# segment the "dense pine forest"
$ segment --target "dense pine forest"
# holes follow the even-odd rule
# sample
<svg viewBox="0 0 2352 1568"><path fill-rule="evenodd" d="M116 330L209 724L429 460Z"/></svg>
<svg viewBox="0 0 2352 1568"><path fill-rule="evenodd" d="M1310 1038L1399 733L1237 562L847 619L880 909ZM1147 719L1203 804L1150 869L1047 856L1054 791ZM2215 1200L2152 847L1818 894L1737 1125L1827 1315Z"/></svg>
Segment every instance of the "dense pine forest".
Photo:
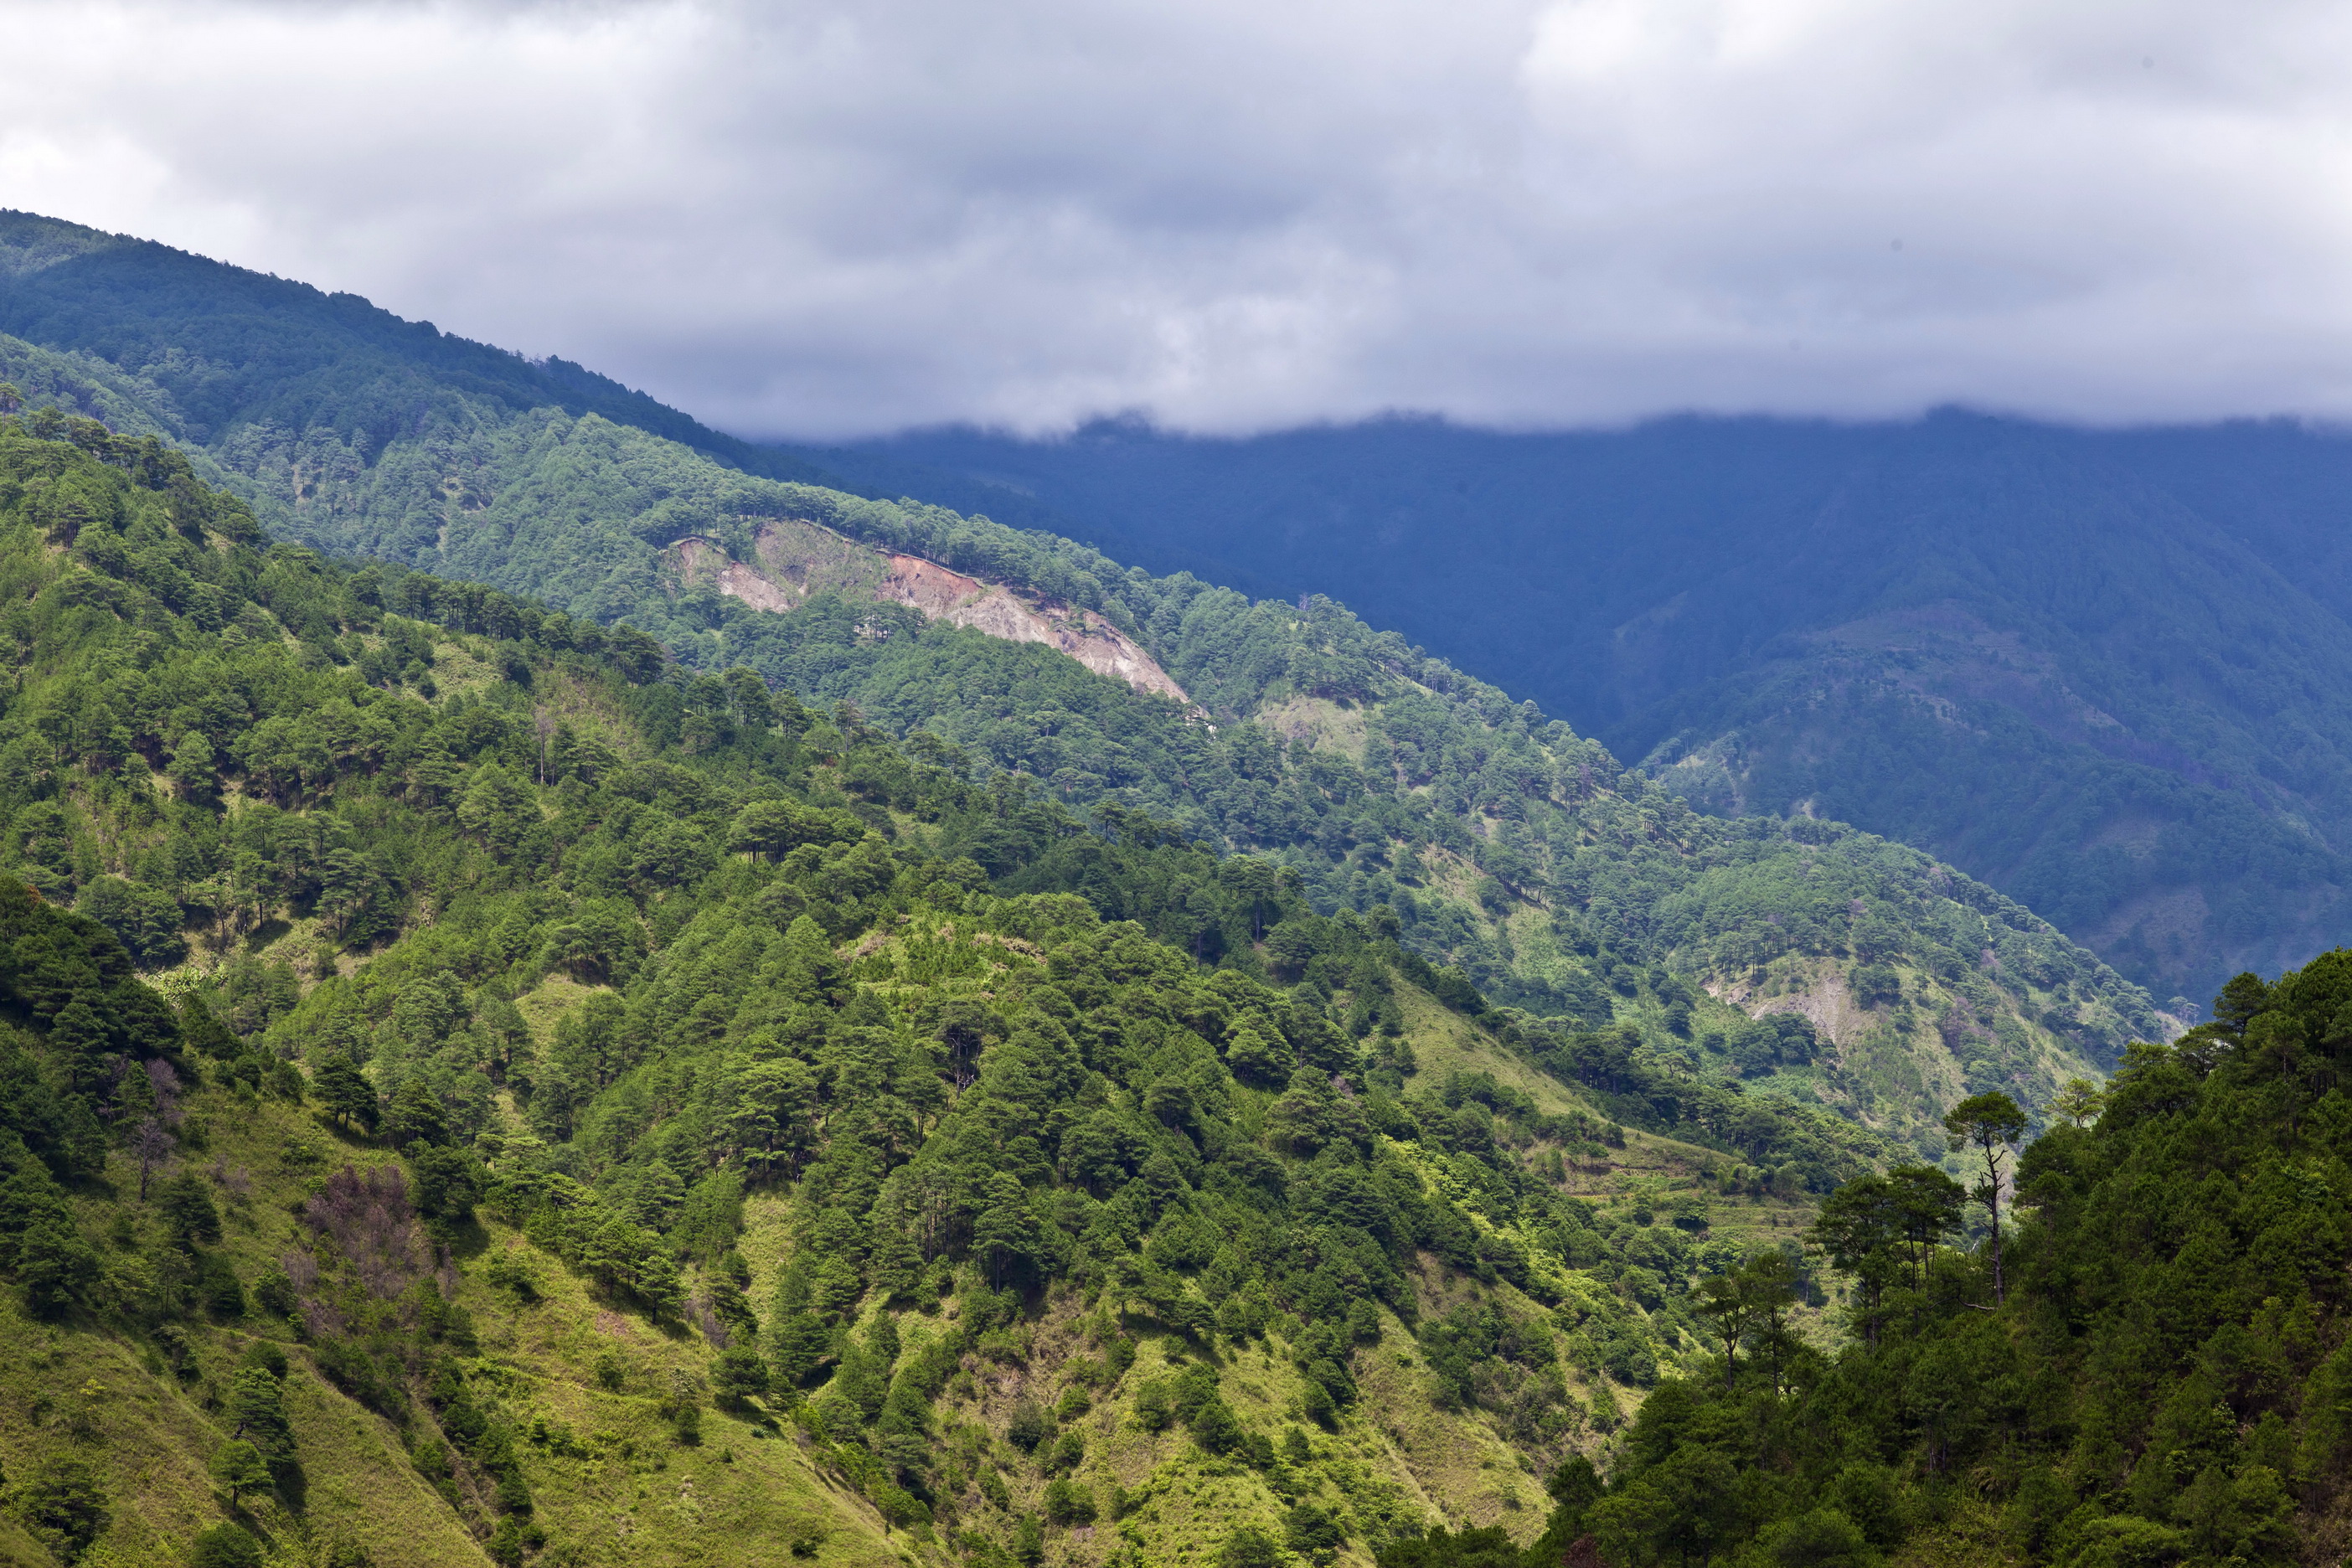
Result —
<svg viewBox="0 0 2352 1568"><path fill-rule="evenodd" d="M1811 1193L1867 1170L1886 1146L1828 1110L1702 1083L1622 1026L1576 1030L1501 1005L1403 946L1388 910L1319 916L1277 862L1216 856L1141 812L1073 813L1040 786L923 734L902 748L845 705L819 712L748 674L689 674L653 644L487 590L276 547L169 448L80 423L57 441L0 421L0 552L18 675L0 722L8 815L5 1254L14 1364L0 1426L14 1550L74 1561L503 1562L885 1560L895 1543L988 1562L1082 1548L1097 1561L1373 1551L1438 1521L1535 1516L1539 1470L1612 1432L1661 1373L1705 1354L1687 1282L1794 1241Z"/></svg>
<svg viewBox="0 0 2352 1568"><path fill-rule="evenodd" d="M2341 938L2351 815L2352 611L2341 526L2352 443L2335 424L2284 419L2101 430L1948 408L1916 419L1873 421L1669 417L1625 429L1504 432L1407 417L1215 438L1108 420L1052 440L969 429L917 431L816 456L851 485L898 485L938 502L1098 542L1126 561L1290 598L1317 590L1545 707L1709 812L1816 811L1931 851L2048 917L2157 996L2202 1004L2238 969L2286 967Z"/></svg>

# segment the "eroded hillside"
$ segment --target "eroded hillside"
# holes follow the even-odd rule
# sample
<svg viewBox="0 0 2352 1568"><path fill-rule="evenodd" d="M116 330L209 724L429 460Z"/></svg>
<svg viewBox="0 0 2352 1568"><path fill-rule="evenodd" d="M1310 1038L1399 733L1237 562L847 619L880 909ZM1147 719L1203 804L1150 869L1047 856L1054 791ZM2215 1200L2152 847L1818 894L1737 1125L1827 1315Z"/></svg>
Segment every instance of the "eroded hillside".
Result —
<svg viewBox="0 0 2352 1568"><path fill-rule="evenodd" d="M669 547L668 564L685 589L708 586L758 611L784 614L799 607L815 592L905 606L937 620L1013 643L1041 645L1062 654L1093 672L1122 681L1139 692L1156 694L1189 705L1188 696L1152 658L1099 614L1040 597L1014 586L982 581L919 556L875 551L813 522L788 519L761 521L752 531L751 561L731 560L719 542L699 537L684 538Z"/></svg>

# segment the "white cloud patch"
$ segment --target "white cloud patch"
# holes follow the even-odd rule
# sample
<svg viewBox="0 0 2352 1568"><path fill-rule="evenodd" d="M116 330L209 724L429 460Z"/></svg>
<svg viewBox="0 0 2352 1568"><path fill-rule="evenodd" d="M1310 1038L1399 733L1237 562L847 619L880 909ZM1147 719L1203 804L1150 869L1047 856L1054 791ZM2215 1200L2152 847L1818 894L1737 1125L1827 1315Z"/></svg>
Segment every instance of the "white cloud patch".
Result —
<svg viewBox="0 0 2352 1568"><path fill-rule="evenodd" d="M2352 12L2338 5L1991 0L1454 0L1433 3L813 0L794 5L138 4L6 0L0 62L0 200L346 289L469 336L582 360L740 432L829 437L955 419L1049 431L1102 412L1140 411L1180 428L1236 430L1410 408L1511 426L1608 422L1681 408L1869 416L1951 402L2095 421L2284 412L2352 417Z"/></svg>

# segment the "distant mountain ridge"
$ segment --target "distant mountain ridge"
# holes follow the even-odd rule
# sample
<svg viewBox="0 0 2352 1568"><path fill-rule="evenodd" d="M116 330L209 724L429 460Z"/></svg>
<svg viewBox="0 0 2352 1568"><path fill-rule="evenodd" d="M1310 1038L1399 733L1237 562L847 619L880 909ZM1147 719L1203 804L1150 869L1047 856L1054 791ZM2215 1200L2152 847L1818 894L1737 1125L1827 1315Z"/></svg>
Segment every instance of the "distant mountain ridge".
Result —
<svg viewBox="0 0 2352 1568"><path fill-rule="evenodd" d="M512 410L554 406L574 416L593 413L683 444L728 466L766 477L841 485L841 480L792 453L720 434L645 395L556 356L536 361L394 316L362 299L225 264L158 244L10 209L0 209L0 331L30 342L78 351L136 379L142 394L186 440L212 447L243 426L331 430L360 451L378 451L444 386Z"/></svg>
<svg viewBox="0 0 2352 1568"><path fill-rule="evenodd" d="M1929 847L2037 908L2160 994L2207 995L2235 970L2284 968L2342 940L2352 917L2352 438L2284 423L2117 432L2078 431L1948 411L1908 425L1679 418L1620 432L1510 436L1404 419L1235 440L1190 439L1114 423L1041 444L950 429L824 456L851 481L870 485L898 464L956 479L928 492L969 508L1003 495L1157 571L1192 570L1281 595L1323 591L1566 717L1707 810L1819 813Z"/></svg>
<svg viewBox="0 0 2352 1568"><path fill-rule="evenodd" d="M1318 595L1260 603L1189 576L1156 577L1066 539L916 500L887 500L729 465L710 432L672 440L622 388L590 378L595 406L572 407L525 362L418 330L370 308L166 250L91 236L79 253L45 219L0 222L0 251L70 258L0 270L0 325L71 333L42 344L0 335L0 374L27 393L29 427L68 435L68 411L176 442L280 539L521 594L604 626L625 620L709 679L743 668L810 700L853 703L864 722L963 747L982 768L1026 773L1069 807L1151 815L1218 848L1275 857L1320 912L1393 908L1407 943L1507 1005L1629 1032L1625 1060L1596 1068L1634 1119L1677 1119L1691 1094L1754 1091L1830 1106L1901 1142L1940 1153L1942 1109L1967 1092L2004 1085L2029 1103L2171 1026L2145 995L2021 905L1912 851L1827 822L1708 820L1583 736ZM193 424L174 386L185 383L215 411ZM1012 866L984 842L974 858L993 876Z"/></svg>

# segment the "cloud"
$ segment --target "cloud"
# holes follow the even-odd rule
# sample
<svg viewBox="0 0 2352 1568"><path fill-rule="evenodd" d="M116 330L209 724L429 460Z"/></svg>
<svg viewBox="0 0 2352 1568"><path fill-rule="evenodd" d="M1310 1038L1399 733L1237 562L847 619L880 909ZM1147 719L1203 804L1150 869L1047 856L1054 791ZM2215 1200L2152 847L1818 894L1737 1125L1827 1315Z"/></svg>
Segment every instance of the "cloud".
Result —
<svg viewBox="0 0 2352 1568"><path fill-rule="evenodd" d="M1452 4L870 0L778 5L139 4L0 0L0 200L353 291L467 336L579 359L740 432L830 437L956 419L1040 431L1129 410L1185 429L1237 430L1409 409L1517 427L1605 423L1680 409L1874 416L1951 402L2097 422L2284 412L2352 417L2352 132L2340 86L2352 64L2352 14L2338 5L1904 0L1452 0Z"/></svg>

